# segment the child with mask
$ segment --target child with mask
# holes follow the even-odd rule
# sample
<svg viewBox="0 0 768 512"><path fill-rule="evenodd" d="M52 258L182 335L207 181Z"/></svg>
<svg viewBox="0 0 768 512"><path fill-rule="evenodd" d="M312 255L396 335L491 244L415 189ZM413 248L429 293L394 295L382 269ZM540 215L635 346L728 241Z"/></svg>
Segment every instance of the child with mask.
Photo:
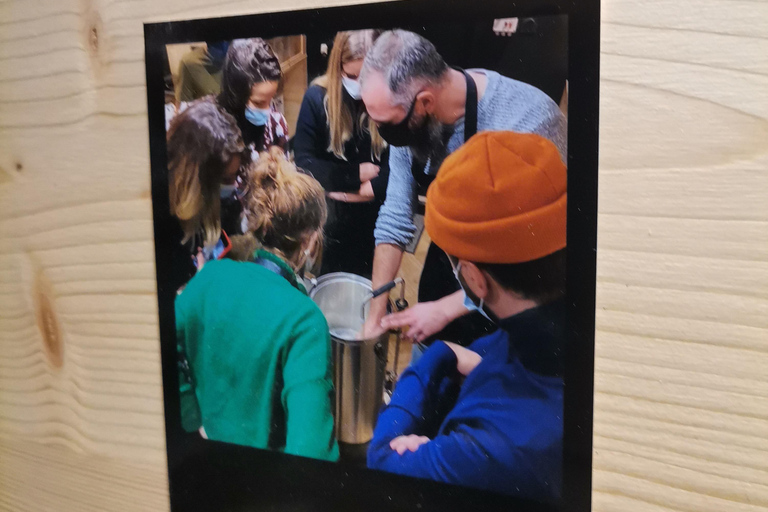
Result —
<svg viewBox="0 0 768 512"><path fill-rule="evenodd" d="M297 276L321 250L323 225L326 219L324 192L317 181L300 173L276 147L269 153L263 153L248 175L249 191L244 199L248 213L247 234L232 238L233 247L225 259L208 263L189 283L176 300L176 322L180 369L180 389L183 427L190 432L200 429L210 439L325 460L337 460L338 446L333 435L331 353L329 330L323 314L310 298Z"/></svg>
<svg viewBox="0 0 768 512"><path fill-rule="evenodd" d="M380 415L368 453L369 468L503 493L543 502L557 502L561 495L563 434L563 377L566 336L565 271L567 183L566 169L554 144L539 135L508 132L481 132L446 158L428 192L424 225L434 243L445 251L460 283L470 300L496 324L497 330L466 347L436 340L418 361L401 375L389 405Z"/></svg>
<svg viewBox="0 0 768 512"><path fill-rule="evenodd" d="M298 119L293 145L297 165L309 172L322 184L328 194L329 219L325 229L326 239L321 273L348 272L371 278L374 243L373 231L381 202L386 190L387 172L381 170L382 160L386 161L384 140L378 135L377 127L368 117L361 99L358 78L366 53L373 45L379 32L372 30L338 32L334 40L326 73L315 80L305 93Z"/></svg>
<svg viewBox="0 0 768 512"><path fill-rule="evenodd" d="M230 43L224 63L222 73L221 91L217 99L220 105L236 119L246 146L250 149L255 160L260 152L267 150L272 146L278 146L285 150L288 139L288 129L286 119L273 107L273 100L277 93L282 76L280 62L270 46L261 38L235 39Z"/></svg>

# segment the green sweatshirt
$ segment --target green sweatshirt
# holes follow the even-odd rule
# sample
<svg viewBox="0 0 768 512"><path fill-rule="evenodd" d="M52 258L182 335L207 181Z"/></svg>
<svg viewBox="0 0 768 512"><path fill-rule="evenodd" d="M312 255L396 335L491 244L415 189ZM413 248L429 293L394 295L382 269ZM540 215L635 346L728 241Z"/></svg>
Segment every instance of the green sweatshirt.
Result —
<svg viewBox="0 0 768 512"><path fill-rule="evenodd" d="M338 459L338 447L333 434L331 360L330 334L324 316L283 261L263 250L255 254L278 264L290 276L289 280L255 263L226 260L208 262L176 299L176 319L177 339L180 356L180 381L182 424L187 431L195 431L202 425L209 439L280 451L291 454L327 460Z"/></svg>

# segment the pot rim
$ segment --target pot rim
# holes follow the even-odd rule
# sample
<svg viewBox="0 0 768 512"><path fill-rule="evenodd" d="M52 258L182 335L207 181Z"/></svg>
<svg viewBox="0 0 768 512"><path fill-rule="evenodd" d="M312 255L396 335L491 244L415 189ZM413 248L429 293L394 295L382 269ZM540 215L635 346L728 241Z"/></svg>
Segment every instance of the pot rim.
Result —
<svg viewBox="0 0 768 512"><path fill-rule="evenodd" d="M316 279L316 283L309 292L309 297L313 299L320 289L328 285L340 282L351 282L365 286L367 290L372 290L372 282L368 279L353 273L341 272L335 272L322 275ZM350 339L337 336L331 334L332 341L339 343L363 345L380 341L383 339L388 339L389 335L395 331L388 330L375 337ZM392 312L392 302L388 299L387 311Z"/></svg>

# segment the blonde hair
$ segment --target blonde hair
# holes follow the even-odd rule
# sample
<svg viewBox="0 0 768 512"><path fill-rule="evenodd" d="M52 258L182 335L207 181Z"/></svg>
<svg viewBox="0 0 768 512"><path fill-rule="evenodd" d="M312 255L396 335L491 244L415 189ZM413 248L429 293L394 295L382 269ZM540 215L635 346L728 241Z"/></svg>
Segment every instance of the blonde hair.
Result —
<svg viewBox="0 0 768 512"><path fill-rule="evenodd" d="M258 243L251 243L238 240L237 245L252 253L259 245L289 262L296 269L303 267L306 257L301 249L307 241L317 234L317 243L313 252L320 253L322 245L322 230L327 218L327 214L324 189L314 178L298 171L295 165L287 160L283 151L278 147L273 146L266 152L261 153L258 160L247 172L248 190L244 199L248 232ZM243 259L241 255L235 259Z"/></svg>
<svg viewBox="0 0 768 512"><path fill-rule="evenodd" d="M314 80L313 84L318 85L326 89L324 105L330 131L330 144L328 150L340 158L346 160L344 153L344 144L351 139L354 128L353 122L357 122L360 128L369 131L371 138L372 157L379 158L385 146L385 142L378 132L376 125L364 111L357 120L353 120L349 110L342 100L342 68L344 64L352 61L364 59L367 52L373 45L380 31L366 30L340 32L336 34L330 54L326 73Z"/></svg>
<svg viewBox="0 0 768 512"><path fill-rule="evenodd" d="M183 244L202 235L202 242L207 246L216 245L221 235L220 210L220 186L228 165L234 157L243 153L244 146L237 123L233 117L218 107L212 98L204 98L193 103L172 121L167 134L167 142L169 181L169 197L171 214L178 218L184 232Z"/></svg>

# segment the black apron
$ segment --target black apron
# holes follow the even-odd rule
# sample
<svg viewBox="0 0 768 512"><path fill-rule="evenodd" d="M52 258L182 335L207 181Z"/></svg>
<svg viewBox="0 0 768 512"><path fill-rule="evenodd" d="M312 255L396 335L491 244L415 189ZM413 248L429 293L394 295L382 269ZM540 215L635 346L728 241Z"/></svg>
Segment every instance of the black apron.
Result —
<svg viewBox="0 0 768 512"><path fill-rule="evenodd" d="M418 297L418 302L428 302L437 300L447 296L461 289L445 252L431 242L427 253L419 284ZM465 346L471 344L476 339L496 330L496 326L476 310L449 323L443 330L424 340L421 344L428 345L437 340L450 341ZM464 142L466 143L477 131L477 90L475 82L467 72L462 70L466 78L467 88L465 111ZM425 164L413 160L411 170L417 185L419 195L425 195L428 188L436 175L424 173Z"/></svg>

